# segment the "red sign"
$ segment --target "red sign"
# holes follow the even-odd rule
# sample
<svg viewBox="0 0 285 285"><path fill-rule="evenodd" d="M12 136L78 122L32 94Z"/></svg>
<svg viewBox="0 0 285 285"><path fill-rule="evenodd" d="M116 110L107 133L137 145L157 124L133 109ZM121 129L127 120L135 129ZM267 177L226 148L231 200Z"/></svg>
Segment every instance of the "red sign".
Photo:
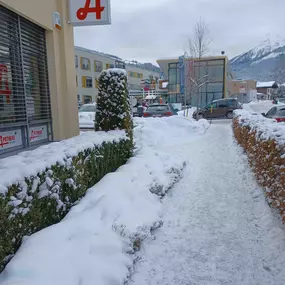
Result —
<svg viewBox="0 0 285 285"><path fill-rule="evenodd" d="M87 17L89 13L94 13L96 14L96 18L97 20L101 20L101 15L105 8L106 7L101 6L101 0L96 0L95 5L95 7L90 7L91 3L91 0L86 0L85 6L79 9L78 8L77 15L78 20L84 21Z"/></svg>
<svg viewBox="0 0 285 285"><path fill-rule="evenodd" d="M32 141L39 137L43 135L43 130L42 129L40 130L32 130L31 133L30 140Z"/></svg>
<svg viewBox="0 0 285 285"><path fill-rule="evenodd" d="M15 135L5 136L1 136L0 134L0 147L2 148L6 145L12 144L16 142L16 137Z"/></svg>

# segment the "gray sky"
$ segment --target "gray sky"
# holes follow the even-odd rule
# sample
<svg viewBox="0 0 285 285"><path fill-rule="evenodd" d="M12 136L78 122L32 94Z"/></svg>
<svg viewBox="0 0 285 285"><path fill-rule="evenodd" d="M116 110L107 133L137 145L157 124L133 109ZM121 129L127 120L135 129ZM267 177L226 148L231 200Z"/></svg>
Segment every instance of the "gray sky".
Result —
<svg viewBox="0 0 285 285"><path fill-rule="evenodd" d="M156 63L156 59L166 57L177 56L183 54L186 41L193 31L196 22L201 16L208 25L212 42L210 48L212 54L218 54L224 49L230 58L254 47L269 36L274 40L276 36L285 39L285 19L284 15L285 5L285 0L142 0L111 0L112 16L112 24L108 26L85 27L75 28L75 45L116 55L125 59Z"/></svg>

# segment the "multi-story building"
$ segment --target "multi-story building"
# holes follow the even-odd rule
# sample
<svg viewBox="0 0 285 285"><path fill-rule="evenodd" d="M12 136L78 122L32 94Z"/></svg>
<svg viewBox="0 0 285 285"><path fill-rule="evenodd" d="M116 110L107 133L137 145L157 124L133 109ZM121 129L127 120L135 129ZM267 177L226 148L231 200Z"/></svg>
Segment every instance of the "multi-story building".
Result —
<svg viewBox="0 0 285 285"><path fill-rule="evenodd" d="M118 57L94 51L80 47L75 47L75 56L76 78L76 82L78 90L77 94L78 102L85 104L91 102L95 102L98 94L98 77L101 71L105 69L114 68L121 68L125 69L125 63Z"/></svg>
<svg viewBox="0 0 285 285"><path fill-rule="evenodd" d="M199 60L197 59L185 58L182 63L180 58L156 60L164 74L168 75L168 88L169 96L168 101L174 103L185 103L195 105L199 104L202 107L216 99L227 98L229 95L228 83L232 76L229 67L228 57L224 56L215 56L211 57L204 57Z"/></svg>
<svg viewBox="0 0 285 285"><path fill-rule="evenodd" d="M154 66L149 66L145 64L141 64L136 62L124 62L121 58L111 55L87 49L80 47L75 47L75 56L76 78L76 82L78 89L77 97L79 102L84 104L90 102L95 102L98 94L98 78L101 71L105 69L114 68L119 68L126 69L128 74L128 78L129 90L132 91L142 90L144 80L151 79L158 80L160 75L159 68L155 68Z"/></svg>
<svg viewBox="0 0 285 285"><path fill-rule="evenodd" d="M28 0L22 1L0 0L0 157L14 153L26 148L33 148L41 144L68 138L79 134L75 77L73 39L73 25L67 24L69 17L68 0ZM58 22L53 21L57 17Z"/></svg>

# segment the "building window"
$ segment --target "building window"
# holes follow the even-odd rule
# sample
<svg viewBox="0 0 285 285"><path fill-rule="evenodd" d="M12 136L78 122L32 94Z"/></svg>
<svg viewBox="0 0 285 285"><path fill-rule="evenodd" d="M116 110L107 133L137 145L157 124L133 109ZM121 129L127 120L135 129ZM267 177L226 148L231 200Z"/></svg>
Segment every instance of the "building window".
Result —
<svg viewBox="0 0 285 285"><path fill-rule="evenodd" d="M78 57L79 56L75 55L75 66L77 69L78 65Z"/></svg>
<svg viewBox="0 0 285 285"><path fill-rule="evenodd" d="M175 68L170 68L169 71L169 77L168 75L169 79L169 84L171 85L175 84L176 85L178 83L177 78L177 69Z"/></svg>
<svg viewBox="0 0 285 285"><path fill-rule="evenodd" d="M84 104L87 104L92 103L92 96L85 95L83 96L84 100Z"/></svg>
<svg viewBox="0 0 285 285"><path fill-rule="evenodd" d="M86 77L86 88L92 88L93 86L92 77Z"/></svg>
<svg viewBox="0 0 285 285"><path fill-rule="evenodd" d="M48 76L46 44L46 34L44 29L5 8L0 5L0 106L0 156L4 153L52 140L51 125L52 118L51 113L50 98Z"/></svg>
<svg viewBox="0 0 285 285"><path fill-rule="evenodd" d="M110 63L106 64L106 69L110 69L114 68L114 64L108 64Z"/></svg>
<svg viewBox="0 0 285 285"><path fill-rule="evenodd" d="M121 61L115 61L115 66L116 68L125 69L125 63Z"/></svg>
<svg viewBox="0 0 285 285"><path fill-rule="evenodd" d="M81 57L81 69L86 70L90 70L90 60L87 58Z"/></svg>
<svg viewBox="0 0 285 285"><path fill-rule="evenodd" d="M101 72L103 68L103 66L102 62L98 61L94 61L94 71L97 72Z"/></svg>

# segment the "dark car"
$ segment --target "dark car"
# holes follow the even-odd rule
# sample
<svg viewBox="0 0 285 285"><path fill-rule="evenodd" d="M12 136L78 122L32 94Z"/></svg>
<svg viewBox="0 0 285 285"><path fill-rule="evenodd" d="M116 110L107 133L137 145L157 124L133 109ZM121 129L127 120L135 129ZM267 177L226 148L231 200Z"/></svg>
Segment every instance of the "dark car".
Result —
<svg viewBox="0 0 285 285"><path fill-rule="evenodd" d="M205 107L199 110L198 117L199 118L203 118L207 119L212 118L218 118L227 117L228 119L232 119L233 117L233 111L237 109L242 109L242 105L235 99L230 98L232 99L221 99L215 100L209 104ZM196 118L197 114L197 112L193 112L193 118Z"/></svg>
<svg viewBox="0 0 285 285"><path fill-rule="evenodd" d="M263 116L267 118L274 119L278 122L285 122L285 105L280 105L282 106L277 106L270 109L266 114L264 113L262 113Z"/></svg>
<svg viewBox="0 0 285 285"><path fill-rule="evenodd" d="M174 108L171 104L154 104L150 106L149 106L142 116L147 117L166 117L176 115L178 110Z"/></svg>

